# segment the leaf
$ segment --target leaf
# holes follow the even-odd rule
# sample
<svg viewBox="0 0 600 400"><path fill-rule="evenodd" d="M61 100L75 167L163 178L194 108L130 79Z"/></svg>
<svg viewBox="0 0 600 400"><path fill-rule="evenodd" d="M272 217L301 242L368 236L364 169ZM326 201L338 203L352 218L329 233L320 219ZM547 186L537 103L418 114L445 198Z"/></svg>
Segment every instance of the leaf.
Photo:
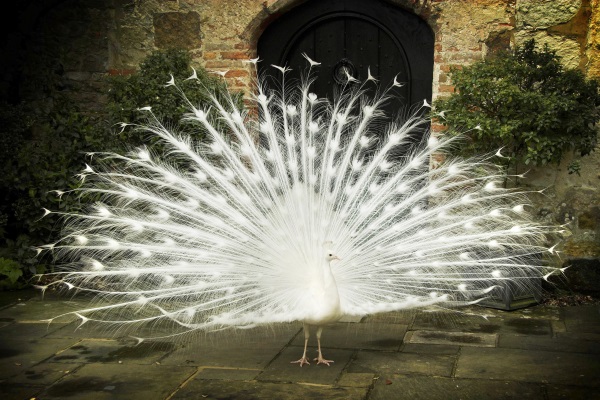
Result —
<svg viewBox="0 0 600 400"><path fill-rule="evenodd" d="M0 258L0 275L6 276L11 285L14 285L17 281L23 274L23 272L19 263L13 260L4 258Z"/></svg>

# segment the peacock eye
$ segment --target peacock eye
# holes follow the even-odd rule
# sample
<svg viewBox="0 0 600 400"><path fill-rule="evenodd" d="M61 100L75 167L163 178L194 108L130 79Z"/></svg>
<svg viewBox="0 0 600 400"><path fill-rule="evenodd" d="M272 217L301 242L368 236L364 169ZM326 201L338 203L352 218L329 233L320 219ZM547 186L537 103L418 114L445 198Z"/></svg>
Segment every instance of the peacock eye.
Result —
<svg viewBox="0 0 600 400"><path fill-rule="evenodd" d="M330 257L334 255L330 253L329 255Z"/></svg>

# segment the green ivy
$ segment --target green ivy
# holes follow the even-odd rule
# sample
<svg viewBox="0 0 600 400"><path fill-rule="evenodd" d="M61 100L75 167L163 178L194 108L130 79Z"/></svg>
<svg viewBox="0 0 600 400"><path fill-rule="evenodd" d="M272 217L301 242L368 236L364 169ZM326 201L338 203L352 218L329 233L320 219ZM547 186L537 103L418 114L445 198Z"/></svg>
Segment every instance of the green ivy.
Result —
<svg viewBox="0 0 600 400"><path fill-rule="evenodd" d="M451 96L439 99L433 104L438 113L443 111L444 118L439 118L440 122L457 132L466 129L471 129L466 134L469 140L457 151L464 155L481 154L503 148L507 159L507 170L516 169L518 165L537 165L558 164L567 151L574 151L583 156L593 152L597 143L597 123L600 118L598 108L600 101L597 81L586 79L581 71L563 67L558 56L546 46L542 49L537 49L532 39L512 52L499 54L487 60L451 70L451 77L456 90ZM579 173L578 166L574 164L569 167L570 172Z"/></svg>

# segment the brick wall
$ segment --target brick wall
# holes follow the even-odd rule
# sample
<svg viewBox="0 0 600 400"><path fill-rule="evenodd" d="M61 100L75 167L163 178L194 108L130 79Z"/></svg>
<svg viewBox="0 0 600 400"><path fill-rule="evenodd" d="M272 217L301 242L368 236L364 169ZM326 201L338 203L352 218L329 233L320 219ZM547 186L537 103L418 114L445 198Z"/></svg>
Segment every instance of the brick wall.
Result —
<svg viewBox="0 0 600 400"><path fill-rule="evenodd" d="M109 74L129 74L136 70L140 61L153 49L182 48L189 50L196 64L223 74L231 89L249 91L254 77L253 65L243 61L256 56L256 43L267 25L281 15L290 11L304 0L137 0L53 0L51 10L30 8L23 11L31 17L31 30L61 42L61 63L68 86L81 100L82 106L91 109L101 108L103 100L102 76ZM454 90L449 73L451 67L465 65L484 58L493 51L508 48L534 37L539 45L548 44L559 53L567 66L580 68L591 77L600 77L600 0L389 0L398 6L411 11L425 20L435 32L433 98L449 94ZM567 175L566 166L569 161L555 169L547 168L532 171L526 183L533 187L547 187L546 196L538 205L541 217L553 222L568 223L570 235L565 242L566 257L573 259L597 259L600 255L600 158L598 152L582 159L582 176ZM26 39L16 37L17 43L26 44Z"/></svg>

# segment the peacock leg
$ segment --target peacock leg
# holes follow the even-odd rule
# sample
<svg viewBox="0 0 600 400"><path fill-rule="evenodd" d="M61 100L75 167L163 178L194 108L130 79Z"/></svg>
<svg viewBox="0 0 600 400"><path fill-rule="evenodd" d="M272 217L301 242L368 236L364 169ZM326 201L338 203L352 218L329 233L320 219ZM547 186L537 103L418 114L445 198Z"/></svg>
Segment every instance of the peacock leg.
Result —
<svg viewBox="0 0 600 400"><path fill-rule="evenodd" d="M326 366L331 366L328 364L335 361L332 360L327 360L323 358L321 350L321 346L320 342L321 334L323 329L322 327L318 327L316 335L317 336L318 348L318 357L313 360L317 361L317 365L322 363L328 365Z"/></svg>
<svg viewBox="0 0 600 400"><path fill-rule="evenodd" d="M308 340L309 340L310 333L308 324L305 323L303 326L304 335L305 339L303 356L298 360L297 361L293 361L290 363L299 363L301 368L304 364L310 365L310 364L307 357L306 356Z"/></svg>

